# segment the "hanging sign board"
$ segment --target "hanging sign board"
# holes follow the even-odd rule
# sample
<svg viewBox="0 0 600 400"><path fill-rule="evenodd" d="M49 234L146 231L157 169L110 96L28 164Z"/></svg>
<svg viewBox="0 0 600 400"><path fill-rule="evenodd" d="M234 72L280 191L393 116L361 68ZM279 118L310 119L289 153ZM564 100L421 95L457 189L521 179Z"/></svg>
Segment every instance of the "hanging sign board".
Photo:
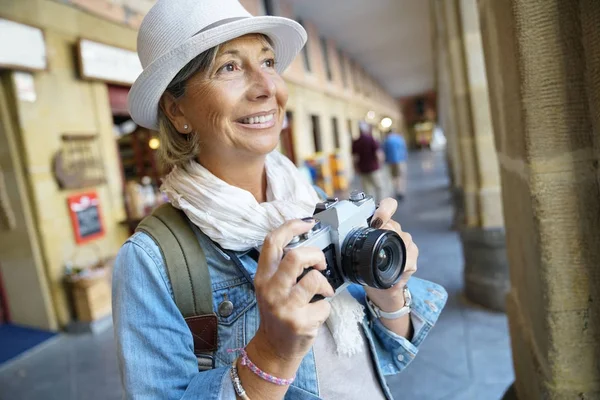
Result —
<svg viewBox="0 0 600 400"><path fill-rule="evenodd" d="M137 55L134 51L127 50L92 41L85 39L81 39L78 44L78 49L80 73L81 77L85 79L102 81L122 85L131 85L142 71L142 67Z"/></svg>
<svg viewBox="0 0 600 400"><path fill-rule="evenodd" d="M91 192L70 196L67 200L71 219L75 235L76 243L81 244L100 237L104 236L104 228L101 215L99 200L95 192Z"/></svg>
<svg viewBox="0 0 600 400"><path fill-rule="evenodd" d="M0 18L0 68L14 69L19 70L41 71L47 69L47 53L44 35L42 29Z"/></svg>

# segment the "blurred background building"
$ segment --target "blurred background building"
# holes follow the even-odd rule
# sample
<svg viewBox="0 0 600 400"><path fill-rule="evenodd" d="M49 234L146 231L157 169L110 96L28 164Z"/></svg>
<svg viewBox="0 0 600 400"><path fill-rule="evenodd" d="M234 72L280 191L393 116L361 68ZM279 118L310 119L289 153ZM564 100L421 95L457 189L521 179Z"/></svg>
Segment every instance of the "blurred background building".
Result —
<svg viewBox="0 0 600 400"><path fill-rule="evenodd" d="M162 200L157 192L162 172L154 151L161 145L153 133L134 124L129 117L126 104L128 89L141 70L136 53L136 30L153 1L135 0L84 0L63 1L3 0L0 4L3 35L15 37L2 62L2 158L5 186L16 228L5 231L0 245L6 307L13 322L46 329L59 329L71 322L66 289L63 283L65 264L89 265L112 257L139 220ZM351 139L358 136L358 122L364 119L374 127L375 136L380 140L382 131L405 129L402 108L410 115L409 127L426 120L427 111L434 116L435 98L430 93L413 99L402 97L432 90L433 72L428 6L409 2L393 10L404 13L408 4L414 17L411 25L396 25L387 3L371 6L367 17L364 5L344 6L349 12L339 13L335 6L324 10L317 2L285 0L242 0L243 5L254 15L273 14L297 19L309 32L309 40L303 52L284 74L290 93L280 150L299 166L308 168L318 184L331 194L347 191L352 175ZM97 197L100 219L82 239L77 237L67 202L84 191ZM395 50L401 37L409 48L402 53ZM385 117L393 125L380 126ZM93 245L80 247L93 237ZM408 32L417 39L406 38Z"/></svg>
<svg viewBox="0 0 600 400"><path fill-rule="evenodd" d="M342 195L355 185L350 143L358 136L360 120L371 124L379 141L388 130L403 132L411 149L429 149L447 141L442 157L453 199L453 227L459 234L460 291L469 302L508 315L515 376L514 394L521 399L600 399L600 56L600 3L590 0L240 0L253 15L280 15L298 20L309 32L308 44L284 75L290 94L280 149L331 195ZM128 89L142 69L135 53L137 28L154 0L0 0L0 322L47 332L97 330L110 323L110 262L142 217L163 201L158 189L163 172L154 154L160 143L153 132L137 126L129 118L126 102ZM434 160L415 157L415 167L428 171ZM437 236L432 235L424 248L437 246ZM446 395L432 398L485 398ZM512 380L512 370L499 381Z"/></svg>

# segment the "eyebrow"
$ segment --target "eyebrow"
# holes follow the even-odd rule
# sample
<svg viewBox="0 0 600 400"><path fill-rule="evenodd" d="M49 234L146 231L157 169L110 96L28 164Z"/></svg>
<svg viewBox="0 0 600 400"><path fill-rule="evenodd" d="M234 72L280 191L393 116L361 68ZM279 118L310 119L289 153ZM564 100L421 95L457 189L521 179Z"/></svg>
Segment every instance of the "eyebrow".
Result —
<svg viewBox="0 0 600 400"><path fill-rule="evenodd" d="M219 56L230 55L239 56L240 54L238 50L227 50L219 55ZM274 52L274 50L270 47L266 47L266 46L262 48L261 53L270 52Z"/></svg>

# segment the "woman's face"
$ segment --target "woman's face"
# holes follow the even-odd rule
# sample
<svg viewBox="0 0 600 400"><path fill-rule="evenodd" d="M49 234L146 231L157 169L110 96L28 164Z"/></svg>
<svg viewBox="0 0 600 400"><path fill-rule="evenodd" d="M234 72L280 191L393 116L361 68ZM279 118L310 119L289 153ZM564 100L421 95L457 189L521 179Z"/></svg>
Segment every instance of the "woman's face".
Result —
<svg viewBox="0 0 600 400"><path fill-rule="evenodd" d="M185 95L176 102L184 124L188 124L191 130L195 131L200 142L203 156L212 155L227 159L268 154L277 146L284 116L288 95L285 83L275 69L275 53L263 36L254 34L234 39L220 46L213 66L207 71L197 73L187 81ZM182 132L186 132L175 123L176 128Z"/></svg>

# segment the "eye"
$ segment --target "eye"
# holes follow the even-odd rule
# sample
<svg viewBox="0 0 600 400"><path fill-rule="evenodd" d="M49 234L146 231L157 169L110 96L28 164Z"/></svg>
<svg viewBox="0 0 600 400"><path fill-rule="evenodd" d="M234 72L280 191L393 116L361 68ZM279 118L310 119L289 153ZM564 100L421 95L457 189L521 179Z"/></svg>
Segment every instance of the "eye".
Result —
<svg viewBox="0 0 600 400"><path fill-rule="evenodd" d="M233 72L236 70L237 66L234 62L229 62L221 67L218 71L220 73L229 72Z"/></svg>
<svg viewBox="0 0 600 400"><path fill-rule="evenodd" d="M263 64L268 68L274 68L276 63L274 59L272 58L270 59L265 60Z"/></svg>

